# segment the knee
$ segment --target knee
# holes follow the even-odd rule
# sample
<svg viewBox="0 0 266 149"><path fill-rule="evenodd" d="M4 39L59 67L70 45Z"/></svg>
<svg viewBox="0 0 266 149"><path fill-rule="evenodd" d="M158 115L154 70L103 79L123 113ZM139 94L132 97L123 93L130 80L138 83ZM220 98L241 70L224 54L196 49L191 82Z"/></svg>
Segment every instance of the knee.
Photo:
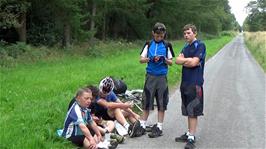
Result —
<svg viewBox="0 0 266 149"><path fill-rule="evenodd" d="M107 127L111 129L114 129L115 125L113 121L107 121Z"/></svg>

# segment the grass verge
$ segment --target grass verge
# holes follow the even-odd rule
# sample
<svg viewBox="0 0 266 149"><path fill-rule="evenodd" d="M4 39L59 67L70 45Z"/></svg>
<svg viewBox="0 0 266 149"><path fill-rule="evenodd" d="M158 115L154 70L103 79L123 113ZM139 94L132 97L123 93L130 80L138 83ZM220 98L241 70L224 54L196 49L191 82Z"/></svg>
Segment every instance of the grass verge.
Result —
<svg viewBox="0 0 266 149"><path fill-rule="evenodd" d="M245 32L244 35L245 43L250 51L251 53L255 58L261 66L263 69L265 73L266 71L266 31L262 32Z"/></svg>

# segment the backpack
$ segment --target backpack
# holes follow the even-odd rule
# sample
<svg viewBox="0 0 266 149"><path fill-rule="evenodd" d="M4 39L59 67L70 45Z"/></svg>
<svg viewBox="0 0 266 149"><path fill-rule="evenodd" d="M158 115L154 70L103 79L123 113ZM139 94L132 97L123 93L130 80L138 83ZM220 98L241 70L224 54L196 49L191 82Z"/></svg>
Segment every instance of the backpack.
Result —
<svg viewBox="0 0 266 149"><path fill-rule="evenodd" d="M113 77L114 87L113 92L116 94L121 94L125 93L127 89L127 85L126 84L123 80L119 79L114 79Z"/></svg>
<svg viewBox="0 0 266 149"><path fill-rule="evenodd" d="M170 48L170 51L172 55L172 57L176 57L175 56L171 43L167 42L169 41L164 40L163 42L166 49L166 56L168 59L167 55L168 57L168 51ZM148 51L151 44L151 41L147 41L144 46L144 48L147 44L148 46ZM141 52L142 54L142 51Z"/></svg>

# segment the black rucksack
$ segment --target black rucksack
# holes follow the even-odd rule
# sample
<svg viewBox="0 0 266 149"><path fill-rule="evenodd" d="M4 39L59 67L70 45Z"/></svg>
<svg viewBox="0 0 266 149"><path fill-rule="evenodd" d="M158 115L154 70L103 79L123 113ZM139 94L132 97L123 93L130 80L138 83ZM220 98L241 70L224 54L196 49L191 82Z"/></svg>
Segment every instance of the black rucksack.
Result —
<svg viewBox="0 0 266 149"><path fill-rule="evenodd" d="M164 39L163 43L166 49L166 56L168 55L168 51L169 49L172 55L172 57L175 57L175 54L173 50L172 44L165 40ZM148 51L151 43L151 41L146 41L146 43L145 43L143 48L141 52L139 53L141 54L145 46L148 45ZM147 55L148 57L148 54Z"/></svg>
<svg viewBox="0 0 266 149"><path fill-rule="evenodd" d="M114 79L113 77L114 87L113 92L116 94L122 94L126 92L127 88L127 86L123 80L119 79Z"/></svg>

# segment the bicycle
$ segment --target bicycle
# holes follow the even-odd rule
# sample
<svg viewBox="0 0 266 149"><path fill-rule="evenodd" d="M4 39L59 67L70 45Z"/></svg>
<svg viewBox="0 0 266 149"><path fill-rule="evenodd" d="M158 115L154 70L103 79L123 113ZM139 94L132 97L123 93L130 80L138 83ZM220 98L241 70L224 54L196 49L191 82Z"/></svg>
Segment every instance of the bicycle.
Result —
<svg viewBox="0 0 266 149"><path fill-rule="evenodd" d="M127 102L129 101L133 102L133 103L140 112L144 112L143 111L141 107L142 101L142 96L143 90L139 89L135 89L137 90L126 90L126 92L125 93L117 94L116 94L123 102Z"/></svg>

